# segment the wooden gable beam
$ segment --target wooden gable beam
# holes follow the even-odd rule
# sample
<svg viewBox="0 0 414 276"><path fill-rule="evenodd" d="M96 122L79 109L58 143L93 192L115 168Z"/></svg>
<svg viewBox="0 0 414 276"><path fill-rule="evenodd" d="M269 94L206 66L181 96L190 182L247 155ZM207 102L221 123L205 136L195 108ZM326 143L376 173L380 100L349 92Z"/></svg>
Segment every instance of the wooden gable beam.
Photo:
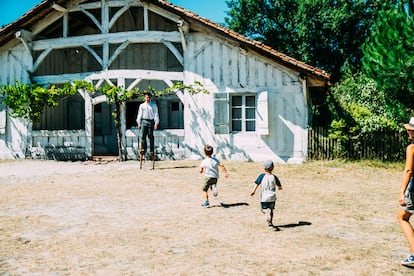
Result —
<svg viewBox="0 0 414 276"><path fill-rule="evenodd" d="M171 42L163 40L163 44L171 51L180 63L182 66L184 63L184 59L180 52L179 51Z"/></svg>
<svg viewBox="0 0 414 276"><path fill-rule="evenodd" d="M32 39L32 34L30 31L24 30L23 29L21 30L16 32L15 34L16 38L20 39L20 40L23 44L25 48L31 56L32 52L32 46L31 48Z"/></svg>
<svg viewBox="0 0 414 276"><path fill-rule="evenodd" d="M115 33L103 34L99 34L61 38L48 39L35 41L32 42L32 49L36 51L40 51L52 47L55 49L77 47L79 47L85 44L90 45L102 45L104 41L106 41L111 44L120 44L128 40L131 43L162 43L162 41L181 42L181 38L179 32L171 32L153 31L149 32L141 31L133 31L131 32Z"/></svg>

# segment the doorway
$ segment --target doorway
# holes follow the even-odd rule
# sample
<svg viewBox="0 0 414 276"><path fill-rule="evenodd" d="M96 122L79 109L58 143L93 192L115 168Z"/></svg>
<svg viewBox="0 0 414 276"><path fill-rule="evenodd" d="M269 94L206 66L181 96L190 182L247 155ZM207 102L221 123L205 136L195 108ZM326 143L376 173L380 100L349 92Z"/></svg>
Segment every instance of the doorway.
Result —
<svg viewBox="0 0 414 276"><path fill-rule="evenodd" d="M117 156L118 154L117 137L115 123L112 114L115 110L115 106L105 102L98 104L94 105L94 109L93 132L93 155Z"/></svg>

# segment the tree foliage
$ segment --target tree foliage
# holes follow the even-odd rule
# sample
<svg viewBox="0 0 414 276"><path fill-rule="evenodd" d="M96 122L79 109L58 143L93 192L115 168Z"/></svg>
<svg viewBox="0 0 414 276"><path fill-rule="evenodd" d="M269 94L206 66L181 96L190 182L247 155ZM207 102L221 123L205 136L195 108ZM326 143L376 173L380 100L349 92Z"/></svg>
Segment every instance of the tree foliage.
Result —
<svg viewBox="0 0 414 276"><path fill-rule="evenodd" d="M309 0L227 0L229 10L228 15L225 19L226 25L230 28L253 39L259 40L277 50L302 61L325 70L330 73L334 82L338 81L342 73L341 69L345 62L358 70L362 56L360 48L369 34L371 27L375 21L381 1L373 0L345 0L341 1L321 0L317 1Z"/></svg>
<svg viewBox="0 0 414 276"><path fill-rule="evenodd" d="M385 5L379 14L377 22L373 27L372 34L364 45L363 50L364 55L363 62L363 69L366 74L375 81L378 87L386 92L386 101L388 108L393 114L398 121L405 121L414 111L414 10L414 1L400 1L394 5Z"/></svg>
<svg viewBox="0 0 414 276"><path fill-rule="evenodd" d="M378 132L389 130L398 130L399 128L386 104L386 94L382 91L378 89L374 81L362 73L355 74L347 72L340 83L337 83L331 90L331 94L334 98L334 102L339 105L342 114L335 119L331 125L331 132L334 138L348 139L348 138L369 133Z"/></svg>

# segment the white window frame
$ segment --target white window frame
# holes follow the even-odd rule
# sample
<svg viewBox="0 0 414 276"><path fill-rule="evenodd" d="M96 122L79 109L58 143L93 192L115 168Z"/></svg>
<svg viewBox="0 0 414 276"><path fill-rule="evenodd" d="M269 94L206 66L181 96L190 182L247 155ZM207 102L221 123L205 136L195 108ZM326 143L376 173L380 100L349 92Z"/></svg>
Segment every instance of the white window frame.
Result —
<svg viewBox="0 0 414 276"><path fill-rule="evenodd" d="M236 119L241 121L241 130L233 130L233 121L235 121L232 114L231 112L231 116L231 132L234 133L241 133L239 132L248 133L252 133L256 132L257 126L256 127L257 113L257 95L253 93L245 93L241 94L237 94L231 95L231 111L236 107L233 104L233 97L242 97L242 102L240 106L236 106L237 108L241 108L241 118ZM251 119L247 119L246 117L246 113L248 109L254 109L255 118ZM255 99L255 105L253 106L247 106L246 103L246 97L254 97ZM254 123L254 130L247 130L246 127L248 121L253 121Z"/></svg>
<svg viewBox="0 0 414 276"><path fill-rule="evenodd" d="M226 92L214 94L214 134L231 134L244 133L249 134L254 133L260 135L269 135L269 106L268 91L260 91L256 93L252 92L236 93L226 93ZM255 96L255 131L233 131L232 128L232 96ZM245 130L245 124L243 129Z"/></svg>

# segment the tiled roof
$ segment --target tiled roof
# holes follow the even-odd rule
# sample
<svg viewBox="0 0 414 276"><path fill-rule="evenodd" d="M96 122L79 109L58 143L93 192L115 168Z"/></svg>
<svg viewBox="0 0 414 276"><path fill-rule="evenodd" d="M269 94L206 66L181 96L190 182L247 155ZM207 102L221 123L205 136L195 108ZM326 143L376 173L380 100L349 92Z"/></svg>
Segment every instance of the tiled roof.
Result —
<svg viewBox="0 0 414 276"><path fill-rule="evenodd" d="M201 28L206 28L216 33L238 42L244 48L253 50L264 56L265 56L286 67L317 79L328 84L330 79L330 74L322 70L309 65L286 55L260 42L248 38L223 26L209 20L181 7L175 5L165 0L146 0L146 2L153 4L162 8L179 16L192 25L197 25ZM68 0L45 0L31 9L16 21L0 29L0 46L4 45L15 37L15 33L21 29L30 29L30 26L42 19L55 10L51 7L53 3L64 5Z"/></svg>

